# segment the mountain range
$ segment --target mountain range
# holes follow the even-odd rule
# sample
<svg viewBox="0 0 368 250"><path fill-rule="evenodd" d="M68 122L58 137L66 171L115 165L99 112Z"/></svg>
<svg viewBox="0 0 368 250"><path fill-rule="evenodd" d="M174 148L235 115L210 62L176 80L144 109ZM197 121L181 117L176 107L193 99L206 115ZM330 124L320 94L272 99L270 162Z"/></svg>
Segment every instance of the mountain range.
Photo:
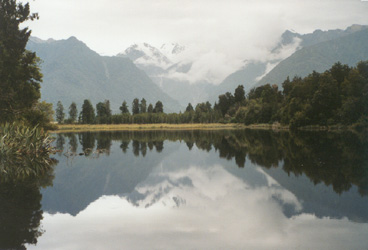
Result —
<svg viewBox="0 0 368 250"><path fill-rule="evenodd" d="M216 102L219 95L228 92L233 92L238 85L243 85L247 93L251 88L268 83L280 85L288 76L293 77L297 75L303 77L310 73L314 70L320 72L325 71L338 61L354 66L358 61L368 59L368 57L365 52L367 48L364 38L359 38L355 33L363 33L367 31L368 26L360 25L353 25L344 30L339 29L326 31L316 30L312 33L305 34L301 34L288 30L283 33L278 44L270 51L270 60L244 60L244 65L239 69L225 78L220 84L216 85L210 82L204 80L193 83L177 78L178 75L190 73L191 68L196 59L180 61L180 54L184 52L186 48L177 44L172 44L171 48L176 47L180 48L179 52L174 53L170 50L162 50L146 43L133 45L117 56L125 57L131 59L139 68L146 72L151 79L166 93L178 101L184 107L189 101L193 104L209 100L212 103ZM285 48L292 48L290 57L285 57L280 56ZM354 50L348 48L350 44L354 44ZM340 38L342 42L337 42Z"/></svg>
<svg viewBox="0 0 368 250"><path fill-rule="evenodd" d="M159 100L164 102L164 112L177 112L182 108L179 103L162 91L142 70L138 69L132 61L126 58L101 56L87 47L87 45L73 37L68 38L70 39L57 41L53 40L44 41L36 38L31 38L27 45L27 49L34 51L42 59L41 70L43 74L43 83L41 89L41 95L42 99L54 104L54 108L59 99L66 108L74 101L80 106L85 99L89 99L94 105L105 100L110 100L111 107L113 111L117 112L124 100L130 105L134 98L145 99L154 105Z"/></svg>
<svg viewBox="0 0 368 250"><path fill-rule="evenodd" d="M220 84L216 85L206 79L197 79L193 82L189 80L193 68L198 58L188 58L186 53L187 48L178 44L165 44L155 47L147 43L132 45L123 52L111 57L101 56L87 47L88 46L74 37L58 41L50 39L46 41L33 37L29 41L27 46L29 50L35 51L42 60L41 69L44 76L44 82L41 89L42 99L55 104L59 99L66 107L73 101L80 105L84 99L90 99L93 104L106 100L110 100L113 111L118 112L118 108L125 99L129 106L134 98L144 99L153 104L159 100L163 102L165 112L174 112L183 111L189 101L194 107L196 103L208 101L212 103L216 102L219 95L228 92L233 93L237 85L244 85L246 92L252 88L268 83L280 85L288 77L298 76L303 77L314 71L323 72L339 61L354 67L358 61L368 60L368 26L358 25L353 25L344 30L332 30L324 31L318 30L308 34L299 34L293 31L285 31L276 45L270 52L270 60L247 60L245 57L243 66L225 78ZM291 48L290 56L286 58L279 56L285 48Z"/></svg>
<svg viewBox="0 0 368 250"><path fill-rule="evenodd" d="M176 100L184 107L189 103L195 104L208 99L208 90L214 85L206 80L197 81L193 83L186 79L193 65L194 59L183 58L182 54L186 51L186 47L174 43L170 44L163 44L158 48L146 43L141 44L135 44L126 49L125 51L116 55L119 57L128 58L133 61L135 65L146 73L163 91Z"/></svg>
<svg viewBox="0 0 368 250"><path fill-rule="evenodd" d="M308 42L312 45L302 48L281 62L259 81L255 86L260 86L269 83L281 86L282 82L288 77L292 78L295 76L304 77L313 72L323 72L330 68L334 63L339 62L351 66L355 66L359 61L368 60L368 26L355 26L355 29L349 28L344 32L334 33L333 32L334 38L318 43ZM330 33L326 32L326 36L332 36ZM314 32L321 36L320 32Z"/></svg>

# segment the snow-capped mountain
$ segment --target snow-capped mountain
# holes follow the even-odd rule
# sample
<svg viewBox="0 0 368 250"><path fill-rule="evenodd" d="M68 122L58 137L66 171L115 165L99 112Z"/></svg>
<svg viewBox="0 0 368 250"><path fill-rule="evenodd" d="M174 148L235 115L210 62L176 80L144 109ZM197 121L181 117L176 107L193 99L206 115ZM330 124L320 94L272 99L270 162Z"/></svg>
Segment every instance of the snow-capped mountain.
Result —
<svg viewBox="0 0 368 250"><path fill-rule="evenodd" d="M134 62L136 66L142 70L165 92L170 96L179 101L180 104L185 107L189 102L193 104L204 101L208 97L205 90L209 84L207 81L195 82L190 81L192 66L194 61L186 54L186 47L178 44L179 43L169 43L159 46L159 49L147 43L143 43L141 44L134 44L116 56L128 58Z"/></svg>
<svg viewBox="0 0 368 250"><path fill-rule="evenodd" d="M205 47L200 48L196 45L186 46L185 47L175 43L168 43L156 47L146 43L133 45L118 55L129 58L155 82L166 94L179 101L180 104L185 107L189 101L193 106L200 102L210 101L212 104L218 100L218 96L227 92L233 93L235 89L238 85L244 85L246 93L258 83L266 84L267 82L265 77L282 61L303 48L314 46L318 44L346 36L367 28L366 26L358 25L354 25L344 30L331 30L325 31L317 30L312 33L306 34L299 34L293 31L286 30L271 48L265 48L260 57L245 53L243 53L246 48L237 48L237 50L228 49L226 54L214 47ZM285 72L293 76L295 72ZM315 64L312 68L316 68Z"/></svg>
<svg viewBox="0 0 368 250"><path fill-rule="evenodd" d="M165 44L161 45L160 50L163 53L170 58L174 59L175 61L175 56L177 56L186 50L185 46L180 45L177 43L171 43L169 44Z"/></svg>
<svg viewBox="0 0 368 250"><path fill-rule="evenodd" d="M144 44L135 44L126 49L123 53L118 54L118 56L122 57L126 57L132 60L135 64L145 66L155 66L160 68L165 69L171 66L172 62L169 60L167 56L158 49L154 47L147 43L142 43Z"/></svg>

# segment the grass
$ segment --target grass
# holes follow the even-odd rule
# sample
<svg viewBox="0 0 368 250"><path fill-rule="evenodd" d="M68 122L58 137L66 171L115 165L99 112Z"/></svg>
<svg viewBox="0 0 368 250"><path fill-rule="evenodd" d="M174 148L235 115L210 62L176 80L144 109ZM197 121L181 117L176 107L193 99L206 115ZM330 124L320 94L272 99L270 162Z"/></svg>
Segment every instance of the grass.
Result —
<svg viewBox="0 0 368 250"><path fill-rule="evenodd" d="M235 129L239 129L246 128L246 126L239 124L232 123L232 124L211 123L209 124L168 124L163 123L159 124L95 124L91 125L87 124L61 124L57 125L57 129L49 132L56 133L75 132L98 131L123 131L154 130L212 130Z"/></svg>
<svg viewBox="0 0 368 250"><path fill-rule="evenodd" d="M48 156L54 152L54 150L51 146L52 140L44 130L36 127L31 128L24 125L15 123L11 124L8 123L0 126L0 179L3 180L3 177L10 177L8 176L18 177L39 176L45 173L50 169L54 162L55 161Z"/></svg>
<svg viewBox="0 0 368 250"><path fill-rule="evenodd" d="M247 125L236 123L229 123L225 124L219 123L210 123L202 124L198 123L188 124L171 124L162 123L158 124L62 124L56 125L57 129L49 132L54 133L80 132L97 131L141 131L164 130L219 130L242 129L269 130L289 130L289 126L277 123L271 124L257 124ZM336 131L351 130L351 127L343 126L339 126L308 126L297 128L300 130L314 131L321 130Z"/></svg>

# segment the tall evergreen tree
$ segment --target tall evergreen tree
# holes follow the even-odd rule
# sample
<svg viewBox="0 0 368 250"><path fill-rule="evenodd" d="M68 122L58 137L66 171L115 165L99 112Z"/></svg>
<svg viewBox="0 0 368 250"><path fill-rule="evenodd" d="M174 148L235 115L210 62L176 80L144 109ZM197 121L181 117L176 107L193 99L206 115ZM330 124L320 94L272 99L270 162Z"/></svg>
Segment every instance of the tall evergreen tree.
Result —
<svg viewBox="0 0 368 250"><path fill-rule="evenodd" d="M64 121L65 116L64 109L63 105L62 105L61 101L59 101L57 102L56 115L56 121L59 123L63 123Z"/></svg>
<svg viewBox="0 0 368 250"><path fill-rule="evenodd" d="M129 111L126 101L124 100L122 104L119 109L120 109L122 114L130 113L129 112Z"/></svg>
<svg viewBox="0 0 368 250"><path fill-rule="evenodd" d="M95 120L95 111L90 101L91 100L84 100L84 102L82 106L82 109L80 117L81 119L81 123L86 124L93 124Z"/></svg>
<svg viewBox="0 0 368 250"><path fill-rule="evenodd" d="M140 113L146 113L147 111L147 106L146 101L143 97L140 104Z"/></svg>
<svg viewBox="0 0 368 250"><path fill-rule="evenodd" d="M194 109L191 103L188 103L188 106L186 108L186 112L194 111Z"/></svg>
<svg viewBox="0 0 368 250"><path fill-rule="evenodd" d="M39 18L37 14L30 14L30 8L29 4L17 3L17 0L0 0L0 122L10 121L22 119L33 116L29 114L34 111L40 97L40 84L42 80L42 75L39 68L39 59L35 53L26 50L25 48L31 33L27 28L20 29L19 27L23 22Z"/></svg>
<svg viewBox="0 0 368 250"><path fill-rule="evenodd" d="M153 113L153 105L150 103L147 109L148 114L149 113Z"/></svg>
<svg viewBox="0 0 368 250"><path fill-rule="evenodd" d="M132 113L133 115L138 114L139 114L139 99L137 98L135 98L132 103Z"/></svg>
<svg viewBox="0 0 368 250"><path fill-rule="evenodd" d="M72 124L73 123L76 121L77 115L77 106L75 102L71 102L73 103L69 106L69 120Z"/></svg>

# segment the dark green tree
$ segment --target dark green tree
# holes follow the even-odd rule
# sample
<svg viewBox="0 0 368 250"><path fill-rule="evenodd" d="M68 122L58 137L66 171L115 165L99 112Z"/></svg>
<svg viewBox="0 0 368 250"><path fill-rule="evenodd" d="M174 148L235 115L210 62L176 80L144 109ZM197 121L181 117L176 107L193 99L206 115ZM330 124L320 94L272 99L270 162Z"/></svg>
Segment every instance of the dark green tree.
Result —
<svg viewBox="0 0 368 250"><path fill-rule="evenodd" d="M224 94L219 96L219 100L217 106L216 106L220 111L223 116L225 115L233 104L234 102L234 96L229 92L228 92Z"/></svg>
<svg viewBox="0 0 368 250"><path fill-rule="evenodd" d="M29 114L34 111L40 97L40 84L42 81L42 74L40 73L39 64L40 61L36 54L25 49L27 43L30 36L31 32L28 28L19 28L25 21L37 19L38 14L30 14L30 8L29 3L24 4L19 3L15 0L1 0L0 3L0 122L22 120L33 117Z"/></svg>
<svg viewBox="0 0 368 250"><path fill-rule="evenodd" d="M120 109L122 114L129 114L129 110L126 102L125 99L122 104L119 109Z"/></svg>
<svg viewBox="0 0 368 250"><path fill-rule="evenodd" d="M146 101L143 97L140 104L140 113L146 113L147 111L147 106Z"/></svg>
<svg viewBox="0 0 368 250"><path fill-rule="evenodd" d="M139 114L139 99L137 98L135 98L132 103L132 114L134 115Z"/></svg>
<svg viewBox="0 0 368 250"><path fill-rule="evenodd" d="M105 102L99 102L96 106L96 110L97 114L96 118L96 122L100 124L110 124L111 122L111 115L112 117L110 106L110 102L107 100L103 101Z"/></svg>
<svg viewBox="0 0 368 250"><path fill-rule="evenodd" d="M59 102L58 100L57 104L56 113L56 121L60 124L64 122L65 115L64 110L64 108L60 100Z"/></svg>
<svg viewBox="0 0 368 250"><path fill-rule="evenodd" d="M149 104L147 111L149 113L153 113L153 105L151 104Z"/></svg>
<svg viewBox="0 0 368 250"><path fill-rule="evenodd" d="M239 85L235 90L234 97L234 99L236 103L242 103L245 99L245 94L244 87L243 85Z"/></svg>
<svg viewBox="0 0 368 250"><path fill-rule="evenodd" d="M75 102L71 102L73 103L69 106L69 122L72 123L76 122L78 112L77 110L77 106Z"/></svg>
<svg viewBox="0 0 368 250"><path fill-rule="evenodd" d="M163 113L163 103L161 101L157 101L155 105L154 112L155 113Z"/></svg>
<svg viewBox="0 0 368 250"><path fill-rule="evenodd" d="M93 124L95 121L95 111L90 101L88 100L84 100L84 102L82 106L82 109L80 117L81 119L81 123L86 124Z"/></svg>
<svg viewBox="0 0 368 250"><path fill-rule="evenodd" d="M187 105L185 113L186 112L194 111L194 109L192 105L190 104L192 103L188 103L188 107Z"/></svg>

